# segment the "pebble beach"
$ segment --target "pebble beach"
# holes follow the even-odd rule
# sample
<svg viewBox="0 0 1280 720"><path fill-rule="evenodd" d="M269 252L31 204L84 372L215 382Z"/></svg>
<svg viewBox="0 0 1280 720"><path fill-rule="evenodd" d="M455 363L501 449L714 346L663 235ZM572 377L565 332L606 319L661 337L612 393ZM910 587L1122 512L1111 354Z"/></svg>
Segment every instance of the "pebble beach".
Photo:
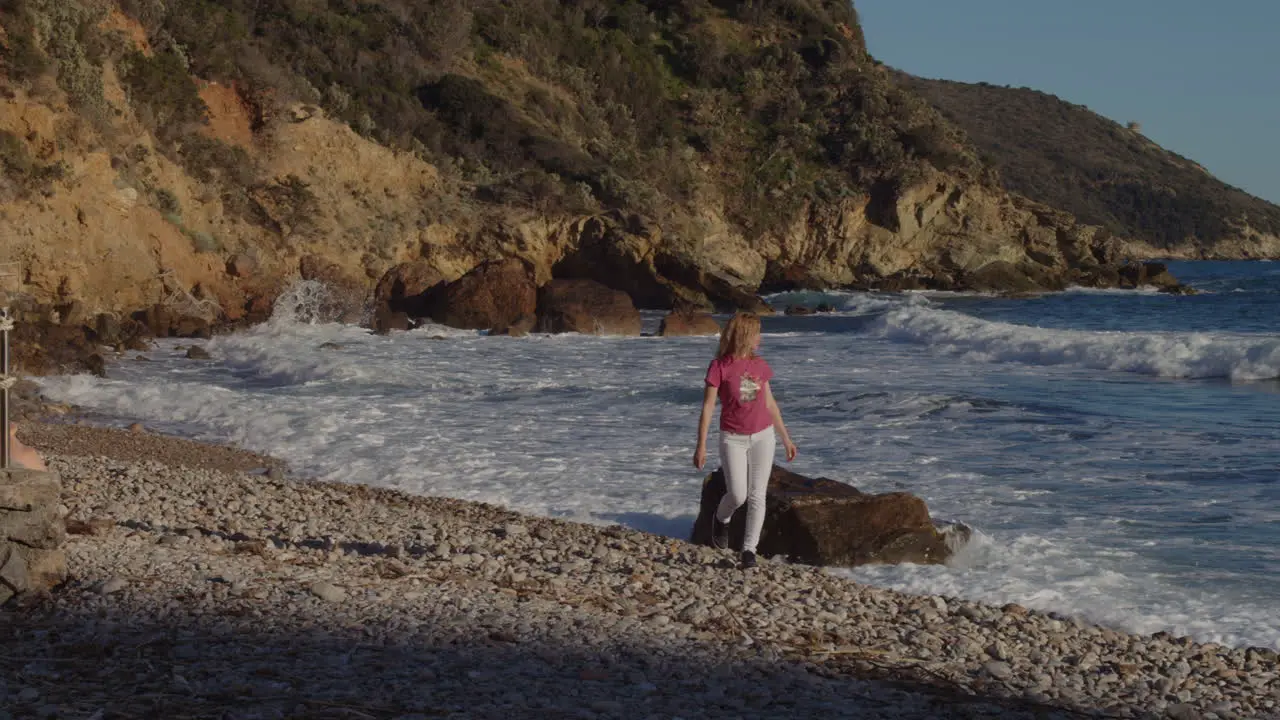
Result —
<svg viewBox="0 0 1280 720"><path fill-rule="evenodd" d="M860 717L874 718L1280 718L1280 675L1274 650L1231 648L1163 635L1133 635L1015 606L992 607L948 597L914 596L857 584L820 569L765 560L755 571L740 571L727 553L617 526L604 527L522 515L484 504L288 478L272 458L150 434L74 425L28 425L23 435L63 478L71 580L43 602L0 610L0 718L698 718Z"/></svg>

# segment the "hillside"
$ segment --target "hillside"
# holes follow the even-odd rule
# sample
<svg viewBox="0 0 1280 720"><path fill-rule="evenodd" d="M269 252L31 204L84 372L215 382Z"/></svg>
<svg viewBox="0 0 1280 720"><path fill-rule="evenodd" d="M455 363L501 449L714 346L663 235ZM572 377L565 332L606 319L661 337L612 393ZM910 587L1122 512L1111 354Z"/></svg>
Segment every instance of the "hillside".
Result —
<svg viewBox="0 0 1280 720"><path fill-rule="evenodd" d="M787 287L920 287L1018 290L1121 283L1115 262L1131 253L1113 234L1074 221L1068 214L1000 191L957 129L868 56L854 9L841 0L739 3L681 0L554 2L550 0L373 0L0 0L0 221L5 239L0 258L22 293L42 303L81 304L85 311L129 311L159 303L224 321L261 308L299 272L363 293L396 263L416 262L451 280L487 261L516 256L531 267L539 284L553 277L589 276L626 291L641 305L724 307L755 305L754 292Z"/></svg>
<svg viewBox="0 0 1280 720"><path fill-rule="evenodd" d="M991 166L997 169L1004 188L1072 213L1083 222L1099 225L1118 235L1140 239L1154 246L1157 254L1220 258L1280 257L1280 208L1220 181L1196 163L1164 149L1141 134L1140 127L1123 126L1082 107L1036 90L926 79L895 72L895 80L925 98L965 132Z"/></svg>

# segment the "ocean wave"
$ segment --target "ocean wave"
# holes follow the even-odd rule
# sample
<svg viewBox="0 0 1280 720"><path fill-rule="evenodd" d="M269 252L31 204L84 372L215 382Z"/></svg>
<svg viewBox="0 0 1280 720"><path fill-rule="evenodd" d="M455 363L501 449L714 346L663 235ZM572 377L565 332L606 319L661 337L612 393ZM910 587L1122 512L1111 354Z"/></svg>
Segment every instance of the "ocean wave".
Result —
<svg viewBox="0 0 1280 720"><path fill-rule="evenodd" d="M952 311L907 306L887 313L879 321L879 331L890 340L923 344L977 362L1011 362L1034 365L1067 365L1099 370L1137 373L1161 377L1202 379L1225 378L1241 381L1280 379L1280 337L1269 335L1237 335L1204 333L1108 332L1050 329L983 320Z"/></svg>
<svg viewBox="0 0 1280 720"><path fill-rule="evenodd" d="M906 306L922 306L931 304L926 293L908 293L889 295L868 292L832 291L791 291L769 295L764 298L770 305L781 310L793 305L814 308L820 305L827 305L835 309L833 314L854 315L862 315L882 312Z"/></svg>

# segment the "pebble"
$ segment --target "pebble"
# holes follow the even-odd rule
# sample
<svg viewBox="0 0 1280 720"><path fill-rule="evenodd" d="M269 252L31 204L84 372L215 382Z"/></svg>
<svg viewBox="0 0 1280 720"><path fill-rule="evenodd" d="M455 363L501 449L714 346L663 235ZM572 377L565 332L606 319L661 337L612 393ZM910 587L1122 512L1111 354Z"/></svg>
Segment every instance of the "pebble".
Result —
<svg viewBox="0 0 1280 720"><path fill-rule="evenodd" d="M311 584L308 589L310 593L324 601L335 603L345 600L347 596L347 592L342 588L328 582L318 581Z"/></svg>
<svg viewBox="0 0 1280 720"><path fill-rule="evenodd" d="M138 462L54 455L71 517L105 519L117 531L70 536L66 549L77 580L53 596L51 613L15 624L0 614L0 682L15 677L39 692L17 715L30 717L41 706L109 707L127 717L153 716L142 698L178 695L195 704L184 715L259 718L383 714L392 705L400 717L835 717L855 707L860 717L920 719L985 717L1065 719L1069 715L1023 705L1020 697L1074 713L1140 717L1279 718L1280 683L1273 654L1213 647L1167 637L1129 635L1030 610L866 587L817 569L773 562L746 578L719 552L619 527L605 528L517 515L495 507L373 489ZM940 677L979 701L951 705L927 688ZM6 663L3 656L51 659L60 679ZM869 677L869 668L889 668L893 684ZM21 693L0 686L0 706ZM237 697L234 712L218 704Z"/></svg>
<svg viewBox="0 0 1280 720"><path fill-rule="evenodd" d="M128 582L122 578L117 576L113 576L102 582L98 587L98 593L101 595L111 595L125 590L128 586Z"/></svg>
<svg viewBox="0 0 1280 720"><path fill-rule="evenodd" d="M988 675L1000 680L1007 680L1013 676L1013 671L1009 664L1005 662L995 661L991 661L982 666Z"/></svg>

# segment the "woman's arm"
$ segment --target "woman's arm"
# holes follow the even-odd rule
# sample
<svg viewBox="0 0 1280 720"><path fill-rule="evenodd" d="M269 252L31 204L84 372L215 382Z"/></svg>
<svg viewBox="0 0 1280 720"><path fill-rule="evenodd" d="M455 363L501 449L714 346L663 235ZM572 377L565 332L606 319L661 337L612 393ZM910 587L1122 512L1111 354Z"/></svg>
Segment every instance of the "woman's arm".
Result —
<svg viewBox="0 0 1280 720"><path fill-rule="evenodd" d="M774 428L781 438L783 443L787 460L791 461L796 457L797 448L791 439L782 417L780 409L772 393L770 383L766 382L764 387L767 406L772 418Z"/></svg>
<svg viewBox="0 0 1280 720"><path fill-rule="evenodd" d="M704 466L706 459L706 442L717 399L718 388L708 385L704 388L704 395L699 422L696 448L693 463L696 468L700 469Z"/></svg>

